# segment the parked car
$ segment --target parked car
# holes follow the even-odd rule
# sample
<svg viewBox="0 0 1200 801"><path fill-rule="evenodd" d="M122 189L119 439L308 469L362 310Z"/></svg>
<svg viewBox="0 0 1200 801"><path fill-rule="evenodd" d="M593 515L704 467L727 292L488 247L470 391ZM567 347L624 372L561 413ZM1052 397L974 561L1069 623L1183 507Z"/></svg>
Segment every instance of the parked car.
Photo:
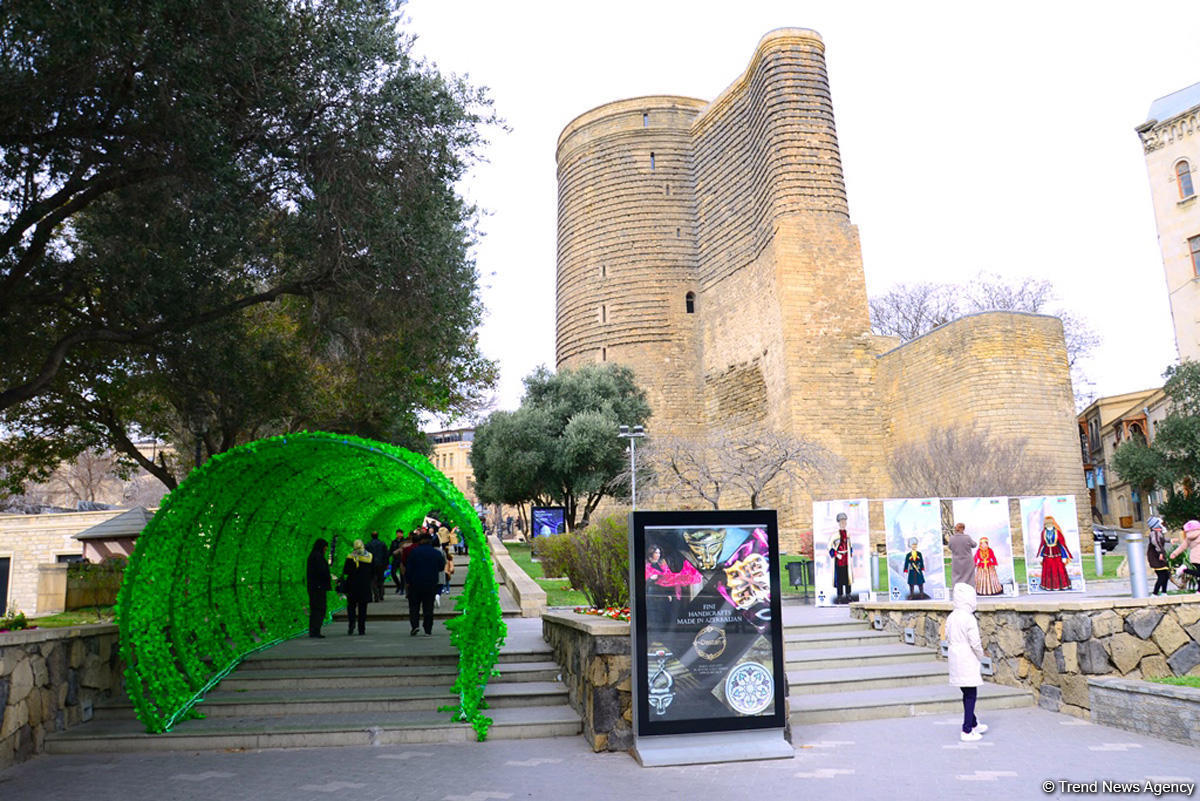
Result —
<svg viewBox="0 0 1200 801"><path fill-rule="evenodd" d="M1119 537L1116 530L1110 528L1098 526L1093 526L1093 539L1094 543L1100 546L1104 552L1109 552L1114 550L1117 546L1119 542Z"/></svg>

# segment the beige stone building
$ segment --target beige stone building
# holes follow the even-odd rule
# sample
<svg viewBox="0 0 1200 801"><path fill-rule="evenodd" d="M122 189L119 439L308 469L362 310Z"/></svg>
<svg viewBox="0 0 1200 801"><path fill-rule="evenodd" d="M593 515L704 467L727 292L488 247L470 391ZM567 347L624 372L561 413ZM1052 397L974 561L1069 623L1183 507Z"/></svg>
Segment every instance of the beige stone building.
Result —
<svg viewBox="0 0 1200 801"><path fill-rule="evenodd" d="M1136 129L1144 149L1178 352L1181 359L1200 360L1200 203L1195 195L1200 179L1200 82L1154 101L1151 105L1147 121Z"/></svg>
<svg viewBox="0 0 1200 801"><path fill-rule="evenodd" d="M474 488L474 476L469 457L474 437L474 429L464 428L435 432L428 435L434 449L429 457L433 465L445 474L474 506L478 503Z"/></svg>
<svg viewBox="0 0 1200 801"><path fill-rule="evenodd" d="M652 404L649 434L693 435L708 428L737 433L768 428L813 440L842 458L844 467L815 487L781 486L767 502L779 510L785 547L805 549L813 498L891 497L888 456L898 445L923 438L936 426L957 423L986 427L993 437L1027 437L1054 475L1044 492L1075 494L1084 520L1088 509L1079 466L1079 446L1062 327L1057 318L1017 313L986 313L958 320L904 345L871 334L858 231L850 220L821 37L808 29L779 29L763 37L743 74L713 101L659 95L616 101L585 112L565 126L557 145L559 191L556 365L567 368L609 360L633 367ZM871 510L876 529L883 524L877 507Z"/></svg>
<svg viewBox="0 0 1200 801"><path fill-rule="evenodd" d="M1089 494L1093 519L1104 525L1126 528L1141 528L1145 520L1154 513L1162 494L1158 491L1145 498L1111 469L1113 455L1120 444L1135 439L1148 443L1153 441L1156 427L1168 414L1168 400L1161 387L1099 398L1078 415L1085 481Z"/></svg>

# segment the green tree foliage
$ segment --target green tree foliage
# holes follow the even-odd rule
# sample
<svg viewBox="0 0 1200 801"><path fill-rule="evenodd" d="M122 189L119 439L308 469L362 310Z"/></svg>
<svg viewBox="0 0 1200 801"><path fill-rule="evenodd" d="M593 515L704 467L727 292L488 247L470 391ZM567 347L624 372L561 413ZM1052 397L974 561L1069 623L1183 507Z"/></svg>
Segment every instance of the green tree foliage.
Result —
<svg viewBox="0 0 1200 801"><path fill-rule="evenodd" d="M577 520L586 527L591 514L603 497L622 497L628 490L626 445L617 435L619 425L642 425L649 416L650 408L630 369L610 363L553 373L542 367L525 379L525 394L520 408L514 412L496 412L476 429L471 458L478 498L484 503L515 504L528 501L537 504L560 503L565 507L567 527L573 531Z"/></svg>
<svg viewBox="0 0 1200 801"><path fill-rule="evenodd" d="M182 451L198 439L210 455L259 435L307 424L396 441L414 441L418 411L458 414L473 408L494 378L494 367L479 355L475 334L480 318L476 268L469 254L476 216L453 188L477 154L483 128L494 120L484 93L411 58L396 3L376 0L318 3L303 0L13 0L0 4L0 310L0 454L10 486L88 447L121 445L136 434L171 434Z"/></svg>
<svg viewBox="0 0 1200 801"><path fill-rule="evenodd" d="M1167 416L1155 426L1154 441L1148 445L1144 439L1137 438L1124 442L1115 450L1112 467L1120 477L1146 493L1160 488L1167 492L1167 500L1159 506L1159 512L1168 525L1176 528L1189 519L1200 519L1200 494L1197 490L1200 479L1200 363L1187 361L1167 369L1164 390L1170 402L1170 410Z"/></svg>

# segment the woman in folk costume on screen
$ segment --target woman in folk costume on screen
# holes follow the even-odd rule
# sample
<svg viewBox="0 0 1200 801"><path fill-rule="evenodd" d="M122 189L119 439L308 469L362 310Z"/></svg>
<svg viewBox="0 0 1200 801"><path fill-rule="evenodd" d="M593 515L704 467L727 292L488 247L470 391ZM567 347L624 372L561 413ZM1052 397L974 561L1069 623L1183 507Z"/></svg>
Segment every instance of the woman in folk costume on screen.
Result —
<svg viewBox="0 0 1200 801"><path fill-rule="evenodd" d="M998 563L995 553L991 548L987 537L981 537L978 546L974 559L976 569L975 582L975 588L978 595L985 596L1001 595L1003 590L998 578L996 567Z"/></svg>
<svg viewBox="0 0 1200 801"><path fill-rule="evenodd" d="M1041 540L1036 556L1042 560L1042 568L1040 581L1042 590L1071 590L1071 582L1064 565L1070 562L1072 555L1066 545L1061 529L1052 516L1046 516L1041 534Z"/></svg>

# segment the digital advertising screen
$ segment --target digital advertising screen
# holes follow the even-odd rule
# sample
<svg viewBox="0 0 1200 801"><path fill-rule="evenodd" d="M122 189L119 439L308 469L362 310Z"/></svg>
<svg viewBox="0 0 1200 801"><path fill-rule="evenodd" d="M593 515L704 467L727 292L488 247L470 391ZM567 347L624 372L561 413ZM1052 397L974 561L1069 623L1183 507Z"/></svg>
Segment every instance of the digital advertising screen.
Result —
<svg viewBox="0 0 1200 801"><path fill-rule="evenodd" d="M565 507L531 507L531 537L544 536L565 533Z"/></svg>
<svg viewBox="0 0 1200 801"><path fill-rule="evenodd" d="M633 513L630 528L630 577L634 663L634 720L637 736L777 728L784 727L784 671L776 513L772 510Z"/></svg>

